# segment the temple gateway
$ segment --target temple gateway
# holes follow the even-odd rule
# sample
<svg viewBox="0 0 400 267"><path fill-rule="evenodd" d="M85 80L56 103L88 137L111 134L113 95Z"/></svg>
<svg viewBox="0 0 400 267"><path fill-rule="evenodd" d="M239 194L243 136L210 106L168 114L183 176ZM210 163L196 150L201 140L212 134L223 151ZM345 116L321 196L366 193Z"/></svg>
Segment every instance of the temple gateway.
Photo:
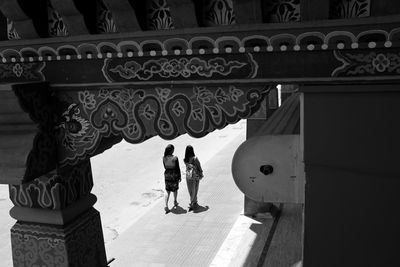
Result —
<svg viewBox="0 0 400 267"><path fill-rule="evenodd" d="M69 266L100 267L107 265L100 213L93 207L97 197L90 192L94 183L89 159L124 139L135 145L157 135L167 141L186 133L197 138L247 118L248 141L235 154L232 167L232 177L244 194L245 212L251 214L271 203L303 203L302 265L308 267L333 266L398 266L400 179L399 161L400 133L396 118L400 113L400 2L395 0L85 0L0 0L0 183L9 185L9 196L14 206L9 215L17 221L11 229L13 266ZM278 84L282 89L282 106L276 106ZM283 159L277 166L268 161L276 157ZM269 177L278 173L282 179L275 183ZM264 160L262 164L254 161L252 154Z"/></svg>

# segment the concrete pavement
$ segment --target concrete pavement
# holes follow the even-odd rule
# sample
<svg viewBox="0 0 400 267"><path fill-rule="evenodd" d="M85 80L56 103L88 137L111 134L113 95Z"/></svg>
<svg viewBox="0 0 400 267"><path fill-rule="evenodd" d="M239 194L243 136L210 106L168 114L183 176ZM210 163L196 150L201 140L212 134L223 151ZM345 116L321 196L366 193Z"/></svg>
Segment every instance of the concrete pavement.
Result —
<svg viewBox="0 0 400 267"><path fill-rule="evenodd" d="M236 186L231 176L231 160L236 149L244 140L244 130L240 135L228 144L216 155L203 166L205 176L200 185L198 197L200 206L199 210L192 212L188 212L189 198L185 180L182 181L178 195L179 206L169 214L164 213L164 203L161 199L145 214L126 230L114 241L107 246L107 252L108 258L115 257L115 261L109 266L127 267L142 266L209 266L215 257L242 211L243 205L243 195Z"/></svg>

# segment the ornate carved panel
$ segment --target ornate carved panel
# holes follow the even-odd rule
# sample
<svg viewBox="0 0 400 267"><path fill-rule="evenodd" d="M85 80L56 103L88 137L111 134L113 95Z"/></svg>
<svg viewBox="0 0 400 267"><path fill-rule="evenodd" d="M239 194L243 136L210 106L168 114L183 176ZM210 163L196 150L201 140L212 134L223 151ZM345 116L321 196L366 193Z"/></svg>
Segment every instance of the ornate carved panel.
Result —
<svg viewBox="0 0 400 267"><path fill-rule="evenodd" d="M57 95L60 101L61 120L58 122L59 158L61 165L70 165L97 153L102 140L117 137L113 143L119 142L121 137L131 143L140 143L153 136L158 135L165 139L172 139L182 134L187 133L195 137L201 137L214 130L225 127L228 123L232 123L249 116L258 109L268 89L262 86L242 85L195 85L180 87L169 87L137 88L129 86L113 86L93 87L87 86L79 90L75 88L57 88Z"/></svg>
<svg viewBox="0 0 400 267"><path fill-rule="evenodd" d="M341 66L341 61L335 56L334 51L368 53L378 49L383 50L397 49L400 32L400 23L390 20L379 25L366 23L370 20L365 19L352 29L347 28L342 25L330 25L316 29L312 24L307 28L286 29L282 24L278 27L249 30L229 30L223 34L213 31L206 33L178 35L172 31L161 36L127 35L126 39L92 40L83 43L73 38L68 44L55 42L51 44L26 46L17 44L12 47L0 47L0 54L2 73L1 82L19 82L47 80L53 84L103 84L119 82L134 83L138 85L159 83L168 84L172 79L177 83L212 79L232 83L235 78L242 81L263 83L271 81L278 82L282 79L296 83L304 81L325 81L329 79L340 82L333 73L337 67ZM360 76L354 76L354 81L360 81ZM207 70L211 70L210 74L206 74Z"/></svg>
<svg viewBox="0 0 400 267"><path fill-rule="evenodd" d="M73 222L64 227L42 224L27 223L18 221L11 229L11 237L13 261L14 266L24 266L28 267L41 266L74 267L83 266L96 266L103 267L107 265L102 231L100 217L98 211L92 208Z"/></svg>
<svg viewBox="0 0 400 267"><path fill-rule="evenodd" d="M35 81L44 81L44 77L42 71L45 66L45 62L36 62L32 63L20 63L0 64L0 79L4 80L8 80L10 82L24 82Z"/></svg>
<svg viewBox="0 0 400 267"><path fill-rule="evenodd" d="M378 51L363 53L355 53L351 51L342 52L338 51L335 51L335 55L338 60L342 62L341 66L335 69L332 75L335 76L363 76L367 74L376 76L393 74L398 76L400 73L400 53L397 51Z"/></svg>
<svg viewBox="0 0 400 267"><path fill-rule="evenodd" d="M257 73L258 65L254 60L251 54L245 54L228 57L209 56L197 57L166 57L158 59L105 59L102 70L105 77L108 82L147 81L167 80L174 79L178 80L187 79L213 79L233 77L237 78L241 77L246 78L254 77Z"/></svg>
<svg viewBox="0 0 400 267"><path fill-rule="evenodd" d="M90 161L88 160L72 167L68 172L62 173L58 171L54 171L33 180L33 181L19 185L9 185L10 194L10 198L14 205L20 207L36 208L60 210L75 202L79 199L88 195L93 187L93 182Z"/></svg>

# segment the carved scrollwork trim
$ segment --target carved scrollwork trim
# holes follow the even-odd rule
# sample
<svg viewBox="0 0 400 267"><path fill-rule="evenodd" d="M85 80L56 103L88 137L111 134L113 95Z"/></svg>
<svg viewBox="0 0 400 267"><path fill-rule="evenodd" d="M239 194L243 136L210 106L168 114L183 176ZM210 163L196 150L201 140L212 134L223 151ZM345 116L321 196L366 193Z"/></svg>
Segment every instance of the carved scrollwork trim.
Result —
<svg viewBox="0 0 400 267"><path fill-rule="evenodd" d="M234 73L248 74L246 78L253 78L257 74L258 68L258 64L253 58L251 54L246 54L241 56L236 56L237 60L233 60L223 57L211 57L207 58L193 57L170 58L151 59L146 61L132 60L121 60L105 59L102 71L104 76L108 82L119 82L136 80L141 81L165 79L174 79L228 77L236 75Z"/></svg>
<svg viewBox="0 0 400 267"><path fill-rule="evenodd" d="M114 137L117 143L122 138L131 143L140 143L153 136L158 135L163 138L169 140L186 133L194 137L201 137L216 129L220 129L229 124L248 117L258 109L269 89L261 86L241 86L237 85L221 86L213 86L195 85L191 89L181 88L167 88L161 87L141 89L133 89L128 87L110 87L96 88L79 91L70 91L62 90L58 96L62 105L61 116L57 126L59 147L59 157L61 166L74 164L80 160L96 154L103 139Z"/></svg>

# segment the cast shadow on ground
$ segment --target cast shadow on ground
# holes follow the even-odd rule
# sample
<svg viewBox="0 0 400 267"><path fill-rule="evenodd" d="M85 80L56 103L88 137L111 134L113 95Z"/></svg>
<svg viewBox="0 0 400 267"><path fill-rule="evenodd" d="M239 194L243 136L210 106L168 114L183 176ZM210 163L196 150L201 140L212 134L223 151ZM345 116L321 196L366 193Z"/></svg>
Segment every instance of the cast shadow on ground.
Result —
<svg viewBox="0 0 400 267"><path fill-rule="evenodd" d="M188 210L184 209L178 205L179 206L176 206L170 210L171 212L172 213L178 215L182 214L186 214L188 212L186 211Z"/></svg>
<svg viewBox="0 0 400 267"><path fill-rule="evenodd" d="M262 216L249 216L256 222L251 224L249 229L256 234L256 238L254 239L252 244L248 244L251 248L248 252L245 260L242 266L293 266L291 267L297 266L302 257L302 229L303 225L302 216L303 209L301 204L280 204L279 207L272 205L268 211L273 215L269 218Z"/></svg>
<svg viewBox="0 0 400 267"><path fill-rule="evenodd" d="M209 206L204 206L198 205L193 211L193 213L199 213L207 211L209 208Z"/></svg>

